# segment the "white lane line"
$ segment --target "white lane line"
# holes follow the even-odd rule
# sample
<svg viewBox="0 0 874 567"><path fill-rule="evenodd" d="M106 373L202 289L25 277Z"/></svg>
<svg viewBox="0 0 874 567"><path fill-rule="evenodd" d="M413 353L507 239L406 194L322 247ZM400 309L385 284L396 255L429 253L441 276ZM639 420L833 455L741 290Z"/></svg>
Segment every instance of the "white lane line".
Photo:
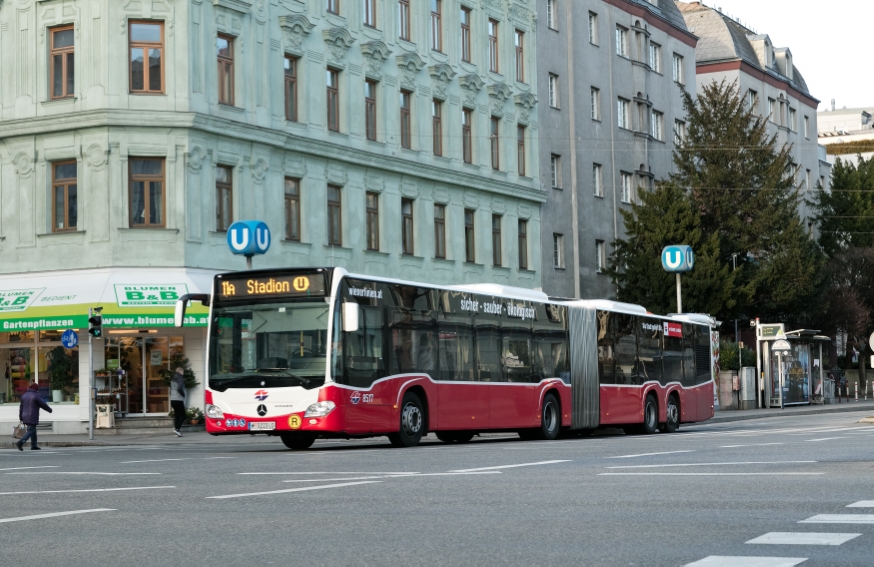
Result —
<svg viewBox="0 0 874 567"><path fill-rule="evenodd" d="M830 437L830 438L810 439L804 441L811 442L825 441L839 439L844 439L847 437Z"/></svg>
<svg viewBox="0 0 874 567"><path fill-rule="evenodd" d="M166 459L142 460L130 461L121 462L118 464L127 464L144 463L157 462L176 461L191 460L188 458L170 458Z"/></svg>
<svg viewBox="0 0 874 567"><path fill-rule="evenodd" d="M378 476L366 476L358 477L336 478L327 478L305 479L300 479L284 480L285 483L297 483L320 482L335 482L342 481L365 480L377 479L392 478L383 474ZM407 476L406 474L401 476Z"/></svg>
<svg viewBox="0 0 874 567"><path fill-rule="evenodd" d="M461 473L481 471L512 468L535 466L570 462L570 460L552 460L550 461L545 461L539 462L518 464L484 467L448 471L454 473Z"/></svg>
<svg viewBox="0 0 874 567"><path fill-rule="evenodd" d="M203 458L203 460L207 460L226 459L234 459L237 457L221 456L219 457L211 457Z"/></svg>
<svg viewBox="0 0 874 567"><path fill-rule="evenodd" d="M153 487L140 487L118 488L92 489L55 490L43 491L15 492L2 492L0 495L15 495L38 494L61 493L97 492L104 492L125 491L159 489L168 489L177 488L174 486L155 486Z"/></svg>
<svg viewBox="0 0 874 567"><path fill-rule="evenodd" d="M606 458L614 459L623 458L631 458L647 456L662 455L670 454L683 453L696 452L693 450L679 450L675 451L658 452L638 454L615 456L605 457Z"/></svg>
<svg viewBox="0 0 874 567"><path fill-rule="evenodd" d="M373 472L369 471L351 472L330 472L320 471L318 472L252 472L236 473L239 475L415 475L421 473L415 472Z"/></svg>
<svg viewBox="0 0 874 567"><path fill-rule="evenodd" d="M267 495L315 490L343 487L375 483L379 483L382 481L372 481L365 481L345 483L306 487L300 488L261 492L225 495L218 496L206 497L208 499L225 499L242 497Z"/></svg>
<svg viewBox="0 0 874 567"><path fill-rule="evenodd" d="M692 563L687 564L683 567L793 567L807 560L807 558L773 557L726 556L710 556Z"/></svg>
<svg viewBox="0 0 874 567"><path fill-rule="evenodd" d="M32 467L20 467L4 468L0 469L0 471L10 471L19 470L31 469L54 468L59 468L59 466L34 466Z"/></svg>
<svg viewBox="0 0 874 567"><path fill-rule="evenodd" d="M39 455L56 454L68 454L59 452L51 451L40 450L35 454L31 453L30 455L27 455L27 457L35 457ZM4 454L0 453L0 456L5 456L10 457L21 458L21 456L10 452L10 454Z"/></svg>
<svg viewBox="0 0 874 567"><path fill-rule="evenodd" d="M818 461L780 461L776 462L741 462L697 463L675 464L663 464L641 465L619 466L613 466L605 467L609 469L652 468L677 467L708 466L723 466L746 465L760 465L783 464L806 464L815 463Z"/></svg>
<svg viewBox="0 0 874 567"><path fill-rule="evenodd" d="M673 473L644 472L640 473L599 473L599 476L777 476L781 475L796 476L805 476L822 475L822 472L767 472L745 473L685 473L679 472Z"/></svg>
<svg viewBox="0 0 874 567"><path fill-rule="evenodd" d="M29 516L14 518L10 518L0 519L0 523L4 523L48 518L64 516L97 512L116 511L113 509L99 508L101 509L93 509L72 511L52 513Z"/></svg>
<svg viewBox="0 0 874 567"><path fill-rule="evenodd" d="M501 474L501 471L474 471L476 472L453 473L435 473L413 474L394 474L374 476L338 478L300 479L284 480L285 483L308 482L326 482L356 480L393 478L411 478L431 476L461 476L474 475Z"/></svg>
<svg viewBox="0 0 874 567"><path fill-rule="evenodd" d="M720 446L720 448L733 448L744 447L765 446L778 445L782 445L785 443L762 443L760 444L731 445L725 446Z"/></svg>
<svg viewBox="0 0 874 567"><path fill-rule="evenodd" d="M69 475L102 475L106 476L149 475L158 475L162 473L154 472L141 472L123 473L101 472L70 472L48 471L35 471L28 474L46 474ZM16 473L7 473L2 474L17 474Z"/></svg>
<svg viewBox="0 0 874 567"><path fill-rule="evenodd" d="M315 451L311 450L305 453L297 452L293 452L284 456L302 457L307 456L330 455L347 454L351 453L356 454L381 451L385 451L388 449L364 449L358 450L354 449L348 450L333 450Z"/></svg>
<svg viewBox="0 0 874 567"><path fill-rule="evenodd" d="M798 522L799 523L824 523L847 524L874 524L874 515L868 514L820 514Z"/></svg>
<svg viewBox="0 0 874 567"><path fill-rule="evenodd" d="M874 508L874 500L864 500L845 506L851 508Z"/></svg>
<svg viewBox="0 0 874 567"><path fill-rule="evenodd" d="M824 545L837 546L862 535L859 533L823 533L801 532L771 532L745 542L749 544L801 545Z"/></svg>

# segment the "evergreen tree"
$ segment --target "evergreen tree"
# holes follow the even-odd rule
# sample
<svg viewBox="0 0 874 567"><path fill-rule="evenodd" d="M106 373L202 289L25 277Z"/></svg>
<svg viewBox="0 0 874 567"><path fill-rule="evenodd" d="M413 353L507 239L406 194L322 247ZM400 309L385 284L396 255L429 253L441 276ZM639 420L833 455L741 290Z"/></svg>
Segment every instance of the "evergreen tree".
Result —
<svg viewBox="0 0 874 567"><path fill-rule="evenodd" d="M874 247L874 157L867 160L859 156L857 165L838 158L831 171L831 187L829 191L820 185L810 204L816 213L815 219L819 230L819 242L825 252L831 257L836 256L840 251L855 248Z"/></svg>

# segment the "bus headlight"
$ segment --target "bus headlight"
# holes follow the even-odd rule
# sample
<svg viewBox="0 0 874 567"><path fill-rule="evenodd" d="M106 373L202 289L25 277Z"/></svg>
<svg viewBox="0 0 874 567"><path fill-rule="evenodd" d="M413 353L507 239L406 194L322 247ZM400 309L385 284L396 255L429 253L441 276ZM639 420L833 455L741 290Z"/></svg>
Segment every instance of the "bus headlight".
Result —
<svg viewBox="0 0 874 567"><path fill-rule="evenodd" d="M216 406L211 404L207 404L205 410L206 416L210 418L219 419L224 418L223 412Z"/></svg>
<svg viewBox="0 0 874 567"><path fill-rule="evenodd" d="M324 401L322 402L318 402L313 404L308 407L304 415L305 418L310 417L323 417L329 414L335 407L334 401Z"/></svg>

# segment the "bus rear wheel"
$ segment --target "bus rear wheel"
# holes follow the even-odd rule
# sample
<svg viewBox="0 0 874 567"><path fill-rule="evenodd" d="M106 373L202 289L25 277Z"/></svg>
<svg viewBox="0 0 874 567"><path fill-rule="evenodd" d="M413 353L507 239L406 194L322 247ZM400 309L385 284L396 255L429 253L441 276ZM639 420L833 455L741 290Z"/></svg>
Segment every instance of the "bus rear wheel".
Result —
<svg viewBox="0 0 874 567"><path fill-rule="evenodd" d="M679 428L679 405L676 396L672 394L668 400L666 410L666 422L659 427L659 430L664 433L673 433Z"/></svg>
<svg viewBox="0 0 874 567"><path fill-rule="evenodd" d="M314 444L315 436L294 434L281 434L280 438L286 447L292 450L305 450L309 448Z"/></svg>
<svg viewBox="0 0 874 567"><path fill-rule="evenodd" d="M537 438L543 440L553 440L557 438L560 432L561 424L560 410L558 401L554 395L550 393L545 396L542 408L541 417L541 426L537 432Z"/></svg>
<svg viewBox="0 0 874 567"><path fill-rule="evenodd" d="M411 447L417 445L420 441L424 433L425 427L425 415L423 406L419 396L412 392L408 392L404 395L401 407L400 422L399 431L388 436L392 445L396 447Z"/></svg>
<svg viewBox="0 0 874 567"><path fill-rule="evenodd" d="M457 443L461 444L470 442L474 435L474 432L462 431L442 431L436 433L436 437L441 441L445 443Z"/></svg>

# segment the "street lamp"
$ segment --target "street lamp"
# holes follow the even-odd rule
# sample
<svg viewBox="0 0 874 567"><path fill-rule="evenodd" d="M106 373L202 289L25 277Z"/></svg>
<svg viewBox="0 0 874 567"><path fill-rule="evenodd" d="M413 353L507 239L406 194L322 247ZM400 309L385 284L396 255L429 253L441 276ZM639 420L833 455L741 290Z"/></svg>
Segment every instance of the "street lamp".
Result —
<svg viewBox="0 0 874 567"><path fill-rule="evenodd" d="M737 318L734 320L735 328L735 333L736 345L738 349L739 366L738 375L739 381L741 377L742 363L742 356L741 347L739 339L738 322ZM733 267L733 272L736 271L736 260L739 253L732 253Z"/></svg>

